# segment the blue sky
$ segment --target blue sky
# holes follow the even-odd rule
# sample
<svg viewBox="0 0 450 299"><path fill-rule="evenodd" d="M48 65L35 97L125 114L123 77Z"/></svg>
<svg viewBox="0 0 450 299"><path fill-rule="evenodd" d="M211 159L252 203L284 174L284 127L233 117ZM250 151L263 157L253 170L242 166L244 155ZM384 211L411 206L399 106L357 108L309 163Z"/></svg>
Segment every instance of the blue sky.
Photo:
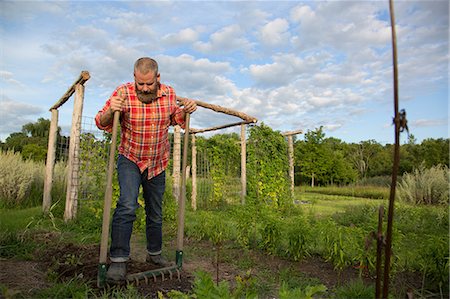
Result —
<svg viewBox="0 0 450 299"><path fill-rule="evenodd" d="M174 87L179 95L219 105L247 113L276 130L283 131L302 129L306 132L323 125L326 137L335 137L349 143L372 139L384 144L394 142L393 115L392 51L388 5L387 1L193 1L0 1L0 139L4 141L10 133L20 131L23 124L36 121L39 117L50 118L49 108L62 96L83 70L90 71L91 79L86 83L84 115L94 117L117 85L133 80L132 67L135 60L143 56L153 57L159 62L162 82ZM406 109L409 128L419 142L427 138L448 138L449 5L447 0L437 1L395 1L398 47L400 108ZM200 108L192 117L192 127L199 129L238 121ZM60 125L66 133L71 123L73 99L60 110ZM221 132L239 132L237 128Z"/></svg>

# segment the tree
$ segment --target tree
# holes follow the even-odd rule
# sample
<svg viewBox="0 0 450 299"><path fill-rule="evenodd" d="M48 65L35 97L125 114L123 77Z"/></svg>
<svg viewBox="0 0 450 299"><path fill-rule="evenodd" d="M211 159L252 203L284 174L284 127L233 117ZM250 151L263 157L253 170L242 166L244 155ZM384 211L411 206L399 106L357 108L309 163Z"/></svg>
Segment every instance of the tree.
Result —
<svg viewBox="0 0 450 299"><path fill-rule="evenodd" d="M32 159L36 161L44 161L47 153L49 129L50 129L50 121L40 117L36 123L28 123L22 126L21 132L15 132L10 134L2 145L2 150L13 150L16 152L20 152L24 159ZM58 140L61 140L60 132L60 128L58 128L57 135Z"/></svg>
<svg viewBox="0 0 450 299"><path fill-rule="evenodd" d="M302 142L297 142L296 160L299 164L302 172L311 180L311 186L315 186L316 182L321 183L325 183L327 180L326 176L327 172L331 167L332 162L331 159L331 154L327 147L323 145L325 135L323 132L323 128L322 126L313 131L308 131L305 135L305 140Z"/></svg>

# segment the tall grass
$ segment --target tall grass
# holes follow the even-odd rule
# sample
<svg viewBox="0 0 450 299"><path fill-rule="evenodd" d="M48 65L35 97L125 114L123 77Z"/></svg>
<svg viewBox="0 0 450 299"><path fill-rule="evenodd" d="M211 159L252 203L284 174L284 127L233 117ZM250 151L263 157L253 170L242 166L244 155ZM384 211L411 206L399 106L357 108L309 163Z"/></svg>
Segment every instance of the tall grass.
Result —
<svg viewBox="0 0 450 299"><path fill-rule="evenodd" d="M449 170L447 166L438 165L427 169L423 166L413 171L415 172L405 174L398 186L400 200L415 204L448 204L449 200Z"/></svg>
<svg viewBox="0 0 450 299"><path fill-rule="evenodd" d="M23 160L20 154L12 151L0 151L0 208L26 208L38 206L42 203L45 166L44 162L37 162L30 160ZM65 190L66 172L67 168L65 163L56 163L54 170L52 197L55 201L65 198Z"/></svg>
<svg viewBox="0 0 450 299"><path fill-rule="evenodd" d="M41 192L42 188L38 187L43 185L44 171L44 164L35 162L31 160L23 160L20 154L12 151L7 151L5 152L0 152L0 207L5 207L10 208L15 207L32 206L30 198L40 197L35 194Z"/></svg>

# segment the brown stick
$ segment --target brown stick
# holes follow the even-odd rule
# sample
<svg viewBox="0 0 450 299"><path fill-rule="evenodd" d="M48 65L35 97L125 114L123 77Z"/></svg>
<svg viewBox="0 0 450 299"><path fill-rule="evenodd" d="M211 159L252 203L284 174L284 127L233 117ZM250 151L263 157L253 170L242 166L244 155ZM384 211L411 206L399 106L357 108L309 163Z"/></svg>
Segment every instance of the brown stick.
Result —
<svg viewBox="0 0 450 299"><path fill-rule="evenodd" d="M210 109L214 111L238 117L245 121L256 123L257 119L248 115L244 113L227 108L217 105L211 104L197 100L194 100L198 106L205 108ZM181 97L177 97L177 100L181 102L182 104L185 100L189 100L187 98Z"/></svg>
<svg viewBox="0 0 450 299"><path fill-rule="evenodd" d="M393 61L393 70L394 92L394 110L395 118L394 116L395 132L394 157L390 192L388 216L385 253L384 275L383 286L383 298L388 298L389 288L389 280L390 264L392 241L392 233L394 213L394 207L395 195L400 156L400 131L401 129L398 105L398 79L397 56L397 48L393 0L389 1L391 24L392 41Z"/></svg>
<svg viewBox="0 0 450 299"><path fill-rule="evenodd" d="M49 109L50 111L53 109L57 109L67 101L72 95L75 92L75 88L77 84L79 84L83 85L90 77L90 75L88 71L82 71L79 77L60 99Z"/></svg>
<svg viewBox="0 0 450 299"><path fill-rule="evenodd" d="M303 130L299 129L300 130L290 131L288 131L281 134L284 136L290 136L299 134L303 134Z"/></svg>
<svg viewBox="0 0 450 299"><path fill-rule="evenodd" d="M244 122L239 122L230 124L213 127L208 128L204 129L193 129L195 128L190 129L190 132L194 134L201 133L218 130L235 126L249 124L249 123L253 123L253 121L242 121Z"/></svg>
<svg viewBox="0 0 450 299"><path fill-rule="evenodd" d="M109 232L110 213L112 201L112 183L113 175L115 160L115 156L117 139L117 135L120 113L119 111L115 111L114 113L112 133L112 137L109 156L109 160L107 178L106 189L105 194L103 216L102 231L100 249L99 264L106 264L107 258L107 251Z"/></svg>
<svg viewBox="0 0 450 299"><path fill-rule="evenodd" d="M378 229L376 239L377 237L377 245L376 266L376 294L375 298L380 299L381 297L381 285L382 265L382 261L383 239L383 233L382 229L384 210L383 206L379 206L378 225Z"/></svg>
<svg viewBox="0 0 450 299"><path fill-rule="evenodd" d="M183 150L182 165L181 173L182 175L182 180L180 188L180 197L178 211L178 219L177 240L177 248L176 246L177 251L183 251L184 231L185 210L186 192L186 173L187 161L189 137L190 114L186 113L185 120L185 126Z"/></svg>

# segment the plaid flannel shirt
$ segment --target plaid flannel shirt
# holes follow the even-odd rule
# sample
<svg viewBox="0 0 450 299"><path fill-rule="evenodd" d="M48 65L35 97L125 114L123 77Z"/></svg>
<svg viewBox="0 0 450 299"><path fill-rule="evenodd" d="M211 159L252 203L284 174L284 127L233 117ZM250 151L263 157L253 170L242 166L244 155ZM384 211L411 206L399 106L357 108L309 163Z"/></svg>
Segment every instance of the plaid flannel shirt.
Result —
<svg viewBox="0 0 450 299"><path fill-rule="evenodd" d="M135 163L139 168L142 174L148 168L148 180L163 172L167 167L170 156L170 145L168 135L168 130L170 125L181 125L184 129L184 121L182 110L176 103L176 95L174 89L169 86L161 84L157 99L147 104L141 102L136 95L134 82L124 84L120 86L113 92L112 96L118 95L119 91L127 96L124 107L122 109L120 121L121 125L121 142L119 148L119 153ZM105 105L97 114L95 118L96 125L99 129L112 132L112 124L105 126L100 125L100 117L107 112L110 106L110 99L108 99Z"/></svg>

